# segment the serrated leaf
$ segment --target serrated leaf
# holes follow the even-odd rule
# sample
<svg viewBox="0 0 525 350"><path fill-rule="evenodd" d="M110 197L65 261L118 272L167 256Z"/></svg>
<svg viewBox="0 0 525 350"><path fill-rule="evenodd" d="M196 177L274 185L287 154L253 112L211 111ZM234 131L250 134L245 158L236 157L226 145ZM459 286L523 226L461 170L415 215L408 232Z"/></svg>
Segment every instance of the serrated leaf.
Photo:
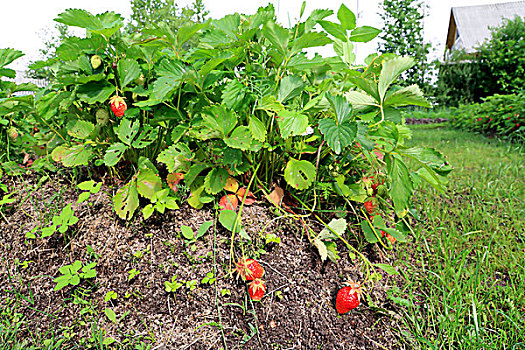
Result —
<svg viewBox="0 0 525 350"><path fill-rule="evenodd" d="M140 77L141 72L138 64L136 60L130 59L122 59L118 61L117 69L118 76L120 83L120 88L122 89L126 86L131 82Z"/></svg>
<svg viewBox="0 0 525 350"><path fill-rule="evenodd" d="M340 25L336 23L328 21L322 20L321 20L317 22L322 26L324 30L336 38L342 41L346 42L347 39L346 34L346 30Z"/></svg>
<svg viewBox="0 0 525 350"><path fill-rule="evenodd" d="M323 46L327 44L332 42L332 40L328 38L325 33L311 32L306 32L295 40L294 41L292 47L292 53L296 53L301 51L306 48Z"/></svg>
<svg viewBox="0 0 525 350"><path fill-rule="evenodd" d="M61 163L67 167L73 167L81 165L87 165L89 160L91 157L93 152L91 146L87 145L80 144L72 147L59 146L53 150L52 155L53 160Z"/></svg>
<svg viewBox="0 0 525 350"><path fill-rule="evenodd" d="M132 146L132 147L136 148L141 149L146 147L155 141L158 135L159 130L149 125L144 125L141 132L139 133L137 138L133 141Z"/></svg>
<svg viewBox="0 0 525 350"><path fill-rule="evenodd" d="M237 117L235 113L231 110L225 108L221 106L212 106L212 107L204 109L202 116L206 125L213 130L220 132L223 137L228 136L235 127L237 123Z"/></svg>
<svg viewBox="0 0 525 350"><path fill-rule="evenodd" d="M66 128L69 135L83 140L88 138L94 130L95 128L94 124L88 121L82 120L76 119L78 120L71 120L67 123Z"/></svg>
<svg viewBox="0 0 525 350"><path fill-rule="evenodd" d="M360 225L361 225L362 230L365 237L365 240L369 243L377 243L378 241L378 239L374 232L367 221L362 221Z"/></svg>
<svg viewBox="0 0 525 350"><path fill-rule="evenodd" d="M313 182L316 176L316 169L314 165L308 161L304 160L298 160L290 158L284 171L284 177L288 184L296 189L301 190L308 189Z"/></svg>
<svg viewBox="0 0 525 350"><path fill-rule="evenodd" d="M293 75L288 75L282 79L280 85L278 93L278 98L277 98L279 102L284 103L289 100L295 97L300 95L304 88L305 84L301 78L297 76Z"/></svg>
<svg viewBox="0 0 525 350"><path fill-rule="evenodd" d="M337 16L341 24L341 27L346 30L351 30L355 28L356 26L356 17L354 13L343 4L342 3L337 13Z"/></svg>
<svg viewBox="0 0 525 350"><path fill-rule="evenodd" d="M130 220L132 217L139 204L139 200L136 182L137 181L133 180L132 181L120 188L116 193L113 198L114 208L118 216L122 219L126 220Z"/></svg>
<svg viewBox="0 0 525 350"><path fill-rule="evenodd" d="M335 120L329 119L321 119L319 122L319 129L323 135L328 145L336 154L340 154L346 147L350 146L355 139L357 134L357 122L346 122L340 125L336 124Z"/></svg>
<svg viewBox="0 0 525 350"><path fill-rule="evenodd" d="M263 26L262 33L263 35L281 55L285 56L287 54L287 50L289 39L289 33L287 29L281 27L273 21L269 21Z"/></svg>
<svg viewBox="0 0 525 350"><path fill-rule="evenodd" d="M106 102L109 98L115 91L115 86L102 82L88 82L90 83L83 84L78 87L77 94L78 98L83 101L89 104L101 103Z"/></svg>
<svg viewBox="0 0 525 350"><path fill-rule="evenodd" d="M325 244L320 238L316 238L313 243L318 250L319 253L322 261L324 262L326 260L328 256L328 252L327 248Z"/></svg>
<svg viewBox="0 0 525 350"><path fill-rule="evenodd" d="M108 148L104 156L104 164L107 166L111 167L116 165L120 160L125 152L128 148L127 146L122 143L115 143Z"/></svg>
<svg viewBox="0 0 525 350"><path fill-rule="evenodd" d="M207 175L205 179L205 188L207 193L212 194L216 194L220 192L224 187L229 177L228 170L221 168L213 168Z"/></svg>
<svg viewBox="0 0 525 350"><path fill-rule="evenodd" d="M281 136L286 139L292 136L298 136L304 133L308 126L308 118L307 116L294 111L284 110L276 117L278 123Z"/></svg>
<svg viewBox="0 0 525 350"><path fill-rule="evenodd" d="M383 101L389 86L405 71L413 66L415 63L414 59L410 57L397 57L385 61L382 68L379 79L378 86L378 90L380 98Z"/></svg>
<svg viewBox="0 0 525 350"><path fill-rule="evenodd" d="M375 106L378 104L377 103L373 97L369 95L359 91L350 91L345 93L345 95L344 95L351 104L354 110L359 111L365 110L371 106Z"/></svg>
<svg viewBox="0 0 525 350"><path fill-rule="evenodd" d="M178 169L186 166L186 164L194 157L187 145L181 143L177 143L172 145L157 156L157 161L166 165L169 173L173 173Z"/></svg>
<svg viewBox="0 0 525 350"><path fill-rule="evenodd" d="M218 205L221 210L234 210L237 208L238 204L238 197L234 194L230 194L223 196L220 200Z"/></svg>
<svg viewBox="0 0 525 350"><path fill-rule="evenodd" d="M117 135L120 140L126 145L131 146L133 140L137 134L139 130L140 124L139 119L134 121L126 118L123 118L120 123L117 129Z"/></svg>
<svg viewBox="0 0 525 350"><path fill-rule="evenodd" d="M410 86L402 88L396 91L391 94L387 94L385 98L384 105L385 106L401 107L402 106L419 106L429 108L432 106L425 97L417 85L410 85Z"/></svg>
<svg viewBox="0 0 525 350"><path fill-rule="evenodd" d="M6 66L24 55L25 54L21 51L10 48L3 48L5 49L0 49L0 68Z"/></svg>
<svg viewBox="0 0 525 350"><path fill-rule="evenodd" d="M185 182L188 187L192 186L195 180L200 173L205 170L209 168L209 166L201 164L195 164L190 167L190 168L188 172L185 176Z"/></svg>
<svg viewBox="0 0 525 350"><path fill-rule="evenodd" d="M336 232L339 236L343 235L347 227L347 223L345 219L343 218L339 218L341 219L332 219L328 225L326 225ZM318 237L321 239L337 239L338 237L331 230L326 227L321 230L321 231Z"/></svg>
<svg viewBox="0 0 525 350"><path fill-rule="evenodd" d="M239 184L237 180L236 180L232 177L228 177L223 189L229 192L236 193L239 188Z"/></svg>
<svg viewBox="0 0 525 350"><path fill-rule="evenodd" d="M227 107L235 110L239 108L243 102L246 94L246 88L243 84L236 80L232 80L227 83L223 90L222 95L223 104Z"/></svg>
<svg viewBox="0 0 525 350"><path fill-rule="evenodd" d="M348 102L343 96L334 96L327 93L327 98L336 113L336 119L338 124L342 124L347 121L349 121L351 117L352 107Z"/></svg>
<svg viewBox="0 0 525 350"><path fill-rule="evenodd" d="M370 26L364 26L356 28L351 32L349 39L350 41L357 42L368 42L374 39L380 32L382 31L378 29Z"/></svg>
<svg viewBox="0 0 525 350"><path fill-rule="evenodd" d="M389 234L397 240L397 241L402 242L406 242L407 240L406 235L398 230L393 228L387 228L385 227L381 229Z"/></svg>
<svg viewBox="0 0 525 350"><path fill-rule="evenodd" d="M267 134L265 126L262 121L255 116L254 117L253 115L249 117L249 128L252 135L252 138L261 142L264 142L266 139L266 134Z"/></svg>
<svg viewBox="0 0 525 350"><path fill-rule="evenodd" d="M224 142L230 147L237 149L245 150L249 149L252 142L252 135L249 128L245 126L239 126L234 130L228 138L224 139Z"/></svg>
<svg viewBox="0 0 525 350"><path fill-rule="evenodd" d="M136 181L137 181L137 189L139 194L144 197L150 199L159 191L162 189L162 184L159 175L154 172L153 170L149 169L141 169L138 174Z"/></svg>
<svg viewBox="0 0 525 350"><path fill-rule="evenodd" d="M390 190L390 196L393 201L396 214L399 215L406 209L413 194L413 184L411 176L406 166L400 158L396 155L392 155L388 164L388 168L389 176L392 182Z"/></svg>

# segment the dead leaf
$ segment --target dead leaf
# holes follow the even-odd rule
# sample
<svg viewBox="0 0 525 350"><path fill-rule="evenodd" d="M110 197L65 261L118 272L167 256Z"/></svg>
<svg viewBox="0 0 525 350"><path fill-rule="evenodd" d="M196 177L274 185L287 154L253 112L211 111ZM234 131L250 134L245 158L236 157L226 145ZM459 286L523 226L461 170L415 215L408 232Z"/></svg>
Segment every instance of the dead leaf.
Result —
<svg viewBox="0 0 525 350"><path fill-rule="evenodd" d="M267 199L276 206L279 207L280 207L282 200L284 196L284 192L283 189L278 186L276 186L274 190L267 196Z"/></svg>
<svg viewBox="0 0 525 350"><path fill-rule="evenodd" d="M168 184L169 187L175 192L177 192L178 188L178 186L177 185L184 179L185 175L186 174L180 173L170 173L172 174L168 174L166 180Z"/></svg>
<svg viewBox="0 0 525 350"><path fill-rule="evenodd" d="M229 177L226 182L225 187L224 185L224 190L234 193L238 191L239 186L238 182L233 177Z"/></svg>
<svg viewBox="0 0 525 350"><path fill-rule="evenodd" d="M222 197L219 202L219 207L223 210L234 210L237 208L238 204L238 199L236 195L234 194L229 194Z"/></svg>
<svg viewBox="0 0 525 350"><path fill-rule="evenodd" d="M256 199L253 193L245 188L240 188L237 192L236 194L241 203L245 196L246 194L245 205L251 205L255 203Z"/></svg>

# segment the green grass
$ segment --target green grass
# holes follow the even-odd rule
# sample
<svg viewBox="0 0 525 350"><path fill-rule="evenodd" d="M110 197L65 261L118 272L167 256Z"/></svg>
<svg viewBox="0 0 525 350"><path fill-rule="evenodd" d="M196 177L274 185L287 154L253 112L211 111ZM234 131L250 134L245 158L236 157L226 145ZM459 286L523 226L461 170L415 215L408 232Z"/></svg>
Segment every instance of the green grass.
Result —
<svg viewBox="0 0 525 350"><path fill-rule="evenodd" d="M403 294L411 303L403 309L406 330L402 332L403 338L410 347L426 349L525 349L525 154L518 146L460 131L435 126L431 128L415 128L411 145L430 146L443 152L455 169L449 177L446 196L426 187L418 192L415 203L422 215L422 221L416 225L416 235L414 243L408 249L400 248L399 258L404 267L407 282Z"/></svg>

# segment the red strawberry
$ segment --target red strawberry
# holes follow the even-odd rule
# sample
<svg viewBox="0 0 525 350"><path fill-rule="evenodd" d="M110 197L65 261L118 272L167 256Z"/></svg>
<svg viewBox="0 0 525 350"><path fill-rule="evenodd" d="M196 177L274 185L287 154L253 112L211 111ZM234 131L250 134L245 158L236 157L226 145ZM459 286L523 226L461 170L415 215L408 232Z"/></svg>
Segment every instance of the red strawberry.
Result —
<svg viewBox="0 0 525 350"><path fill-rule="evenodd" d="M250 297L254 301L260 301L263 297L265 293L266 289L265 283L261 279L257 278L250 283L248 288Z"/></svg>
<svg viewBox="0 0 525 350"><path fill-rule="evenodd" d="M380 233L381 233L381 237L385 237L386 234L386 238L392 243L390 244L394 244L396 242L396 238L395 238L388 233L384 232L386 231L381 230Z"/></svg>
<svg viewBox="0 0 525 350"><path fill-rule="evenodd" d="M366 211L371 215L375 213L377 208L377 203L374 197L373 197L368 201L364 202L364 206Z"/></svg>
<svg viewBox="0 0 525 350"><path fill-rule="evenodd" d="M110 102L111 108L116 117L120 117L124 116L127 106L123 98L118 96L113 96L110 100Z"/></svg>
<svg viewBox="0 0 525 350"><path fill-rule="evenodd" d="M251 281L255 279L259 279L264 275L264 270L262 266L256 261L252 259L241 259L237 262L237 266L236 270L239 275L243 280L247 281Z"/></svg>
<svg viewBox="0 0 525 350"><path fill-rule="evenodd" d="M360 301L361 293L362 293L360 285L357 283L350 281L348 286L341 288L338 292L336 299L336 309L338 313L343 314L355 308L359 305Z"/></svg>

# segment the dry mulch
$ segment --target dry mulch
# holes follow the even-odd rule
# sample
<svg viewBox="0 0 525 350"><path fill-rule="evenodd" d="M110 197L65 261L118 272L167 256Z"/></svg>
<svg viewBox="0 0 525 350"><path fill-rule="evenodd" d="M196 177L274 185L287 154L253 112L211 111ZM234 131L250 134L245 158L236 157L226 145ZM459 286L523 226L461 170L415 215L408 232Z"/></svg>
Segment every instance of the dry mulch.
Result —
<svg viewBox="0 0 525 350"><path fill-rule="evenodd" d="M251 302L247 297L245 283L228 276L231 234L218 224L193 245L185 244L179 233L181 225L187 225L196 230L202 222L214 219L216 213L210 206L196 211L185 204L178 210L144 221L141 216L130 223L120 220L112 210L111 189L106 185L87 202L76 204L78 193L64 177L53 177L35 191L31 190L38 181L38 176L27 176L24 180L10 179L4 181L17 195L18 201L10 208L2 209L7 220L0 219L0 309L6 308L18 295L31 296L28 300L18 297L18 312L22 313L26 322L20 331L29 338L29 333L52 331L59 335L65 330L74 332L72 344L91 336L91 324L94 319L107 336L121 342L130 337L153 342L154 349L218 349L224 346L223 335L229 349L392 349L400 347L396 333L399 326L395 317L380 315L363 303L359 308L345 315L338 315L334 306L335 296L342 283L349 278L363 280L358 260L351 261L341 245L339 263L321 261L319 255L294 223L286 220L275 220L265 228L266 224L275 217L267 204L260 202L243 210L243 220L253 241L242 244L247 255L256 256L265 269L267 293L261 302ZM58 232L48 238L27 239L24 235L41 222L43 216L57 210L71 202L79 221L67 233L65 238ZM79 286L53 291L59 267L76 261L97 261L95 279L81 281ZM384 274L371 293L372 299L385 310L394 310L386 299L386 289L400 281ZM198 280L195 290L183 286L173 293L167 293L164 286L175 274L179 281ZM372 262L393 263L387 255L372 246L367 256ZM264 245L263 235L270 232L281 238L281 243ZM202 278L214 270L217 278L216 285L201 284ZM119 322L116 326L103 314L106 307L115 311ZM106 303L104 297L108 291L116 291L118 299ZM235 243L235 260L242 254L238 239ZM83 298L88 304L72 303L74 294ZM141 272L130 281L128 273L132 268ZM86 249L89 245L97 255L97 259Z"/></svg>

